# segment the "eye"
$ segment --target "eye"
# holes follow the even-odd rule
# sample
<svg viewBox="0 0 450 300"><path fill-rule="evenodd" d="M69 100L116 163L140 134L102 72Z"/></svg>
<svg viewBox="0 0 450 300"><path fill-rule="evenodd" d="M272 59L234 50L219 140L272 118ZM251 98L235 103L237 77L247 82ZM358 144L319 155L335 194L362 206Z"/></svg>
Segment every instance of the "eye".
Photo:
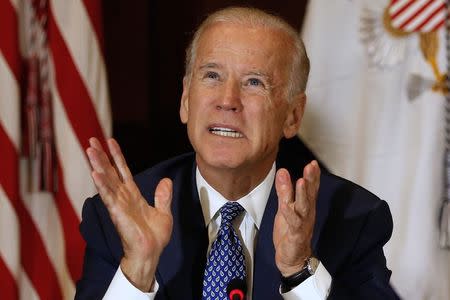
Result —
<svg viewBox="0 0 450 300"><path fill-rule="evenodd" d="M211 71L209 71L205 73L204 78L207 79L218 80L219 78L219 74L217 72Z"/></svg>
<svg viewBox="0 0 450 300"><path fill-rule="evenodd" d="M250 78L249 80L248 78L247 85L252 86L259 86L264 87L264 83L259 79L255 78Z"/></svg>

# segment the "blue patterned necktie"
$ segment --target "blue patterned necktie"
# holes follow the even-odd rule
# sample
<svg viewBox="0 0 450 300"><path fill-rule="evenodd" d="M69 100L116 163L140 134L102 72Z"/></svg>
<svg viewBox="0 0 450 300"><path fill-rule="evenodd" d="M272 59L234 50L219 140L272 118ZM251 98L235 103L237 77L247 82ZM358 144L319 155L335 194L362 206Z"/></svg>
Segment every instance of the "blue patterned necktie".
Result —
<svg viewBox="0 0 450 300"><path fill-rule="evenodd" d="M220 208L221 218L221 223L216 240L213 243L208 258L204 275L202 299L205 300L227 299L226 289L228 284L232 279L237 278L244 280L246 275L245 264L245 259L241 242L232 225L232 221L245 209L237 202L228 202Z"/></svg>

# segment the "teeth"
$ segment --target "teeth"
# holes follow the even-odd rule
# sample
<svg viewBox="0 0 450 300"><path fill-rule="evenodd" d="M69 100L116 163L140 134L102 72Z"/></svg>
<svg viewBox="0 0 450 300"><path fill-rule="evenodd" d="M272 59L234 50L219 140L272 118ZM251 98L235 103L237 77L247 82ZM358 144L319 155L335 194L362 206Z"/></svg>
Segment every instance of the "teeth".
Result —
<svg viewBox="0 0 450 300"><path fill-rule="evenodd" d="M229 128L217 127L213 127L209 129L211 130L209 131L217 131L232 132L237 132Z"/></svg>
<svg viewBox="0 0 450 300"><path fill-rule="evenodd" d="M238 138L243 137L243 135L237 132L229 132L215 131L211 131L213 134L226 137Z"/></svg>
<svg viewBox="0 0 450 300"><path fill-rule="evenodd" d="M238 138L240 138L244 136L240 133L234 130L227 128L218 127L214 127L209 129L210 132L216 135L227 137Z"/></svg>

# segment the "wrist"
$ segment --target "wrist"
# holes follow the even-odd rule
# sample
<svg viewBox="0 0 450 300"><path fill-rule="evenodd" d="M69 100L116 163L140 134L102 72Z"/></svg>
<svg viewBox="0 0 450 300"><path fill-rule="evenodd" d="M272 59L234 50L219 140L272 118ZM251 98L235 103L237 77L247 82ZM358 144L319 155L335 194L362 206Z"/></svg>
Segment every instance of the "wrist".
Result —
<svg viewBox="0 0 450 300"><path fill-rule="evenodd" d="M279 256L276 259L278 269L283 277L288 277L298 272L303 269L306 265L309 258L313 256L312 248L308 247L300 247L300 253L295 254L283 252L284 253L275 253Z"/></svg>
<svg viewBox="0 0 450 300"><path fill-rule="evenodd" d="M143 292L149 292L153 286L155 280L156 264L149 262L135 261L128 259L124 257L121 261L120 266L121 270L124 275L130 283Z"/></svg>
<svg viewBox="0 0 450 300"><path fill-rule="evenodd" d="M302 270L305 266L307 261L307 258L306 258L303 263L300 264L296 266L292 266L281 268L279 268L280 272L282 277L289 277L297 273Z"/></svg>

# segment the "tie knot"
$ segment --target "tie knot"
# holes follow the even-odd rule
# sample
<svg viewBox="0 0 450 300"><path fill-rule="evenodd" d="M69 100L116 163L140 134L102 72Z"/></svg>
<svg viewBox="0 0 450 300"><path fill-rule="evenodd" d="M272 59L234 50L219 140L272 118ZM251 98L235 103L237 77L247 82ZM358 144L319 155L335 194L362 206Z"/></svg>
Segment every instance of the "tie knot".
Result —
<svg viewBox="0 0 450 300"><path fill-rule="evenodd" d="M225 224L229 225L244 209L239 203L232 201L230 201L221 207L220 211L222 220L221 222L221 226L225 225Z"/></svg>

